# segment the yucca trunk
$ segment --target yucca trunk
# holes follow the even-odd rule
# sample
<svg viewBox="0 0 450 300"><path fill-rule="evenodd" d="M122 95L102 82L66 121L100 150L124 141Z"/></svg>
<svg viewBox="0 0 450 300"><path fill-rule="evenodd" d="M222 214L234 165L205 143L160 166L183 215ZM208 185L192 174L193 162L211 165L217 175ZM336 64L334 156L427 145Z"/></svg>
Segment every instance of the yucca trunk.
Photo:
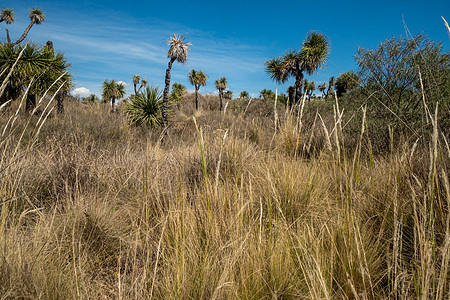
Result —
<svg viewBox="0 0 450 300"><path fill-rule="evenodd" d="M162 124L164 128L168 126L168 116L169 96L170 81L171 75L171 69L173 64L176 58L172 58L169 62L165 77L165 86L163 96L163 100L161 112L162 114Z"/></svg>
<svg viewBox="0 0 450 300"><path fill-rule="evenodd" d="M57 112L60 114L64 114L64 107L63 103L64 97L64 93L62 92L58 92L56 96L57 102Z"/></svg>
<svg viewBox="0 0 450 300"><path fill-rule="evenodd" d="M138 93L137 88L137 84L134 84L134 89L136 97Z"/></svg>
<svg viewBox="0 0 450 300"><path fill-rule="evenodd" d="M199 106L198 103L198 93L199 87L195 86L195 97L196 109L197 111Z"/></svg>
<svg viewBox="0 0 450 300"><path fill-rule="evenodd" d="M31 22L25 30L21 37L14 43L11 45L14 46L22 42L26 37L34 24L34 22Z"/></svg>
<svg viewBox="0 0 450 300"><path fill-rule="evenodd" d="M295 92L295 103L297 103L300 101L300 97L302 96L303 75L303 71L297 63L295 78L295 82L294 86Z"/></svg>
<svg viewBox="0 0 450 300"><path fill-rule="evenodd" d="M221 112L223 108L222 97L222 91L219 91L219 96L220 106L220 110Z"/></svg>
<svg viewBox="0 0 450 300"><path fill-rule="evenodd" d="M115 99L116 101L115 97L112 97L111 100L111 112L114 112L115 106Z"/></svg>
<svg viewBox="0 0 450 300"><path fill-rule="evenodd" d="M288 100L289 102L288 104L291 108L292 106L295 102L295 92L294 87L290 86L289 85L288 92Z"/></svg>
<svg viewBox="0 0 450 300"><path fill-rule="evenodd" d="M304 78L302 71L298 70L296 76L296 80L294 85L295 93L295 103L299 103L302 94L303 76Z"/></svg>
<svg viewBox="0 0 450 300"><path fill-rule="evenodd" d="M26 104L25 108L26 112L29 112L33 110L36 106L36 94L28 93L26 99Z"/></svg>

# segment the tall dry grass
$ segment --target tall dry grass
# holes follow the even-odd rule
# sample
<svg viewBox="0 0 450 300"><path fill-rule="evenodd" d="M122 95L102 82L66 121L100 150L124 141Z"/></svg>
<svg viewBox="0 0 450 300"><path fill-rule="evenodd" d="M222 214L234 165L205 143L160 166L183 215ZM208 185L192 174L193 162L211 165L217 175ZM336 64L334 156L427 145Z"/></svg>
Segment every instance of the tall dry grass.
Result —
<svg viewBox="0 0 450 300"><path fill-rule="evenodd" d="M326 116L318 113L308 120L302 118L304 105L291 111L280 110L274 119L272 102L231 103L226 113L210 110L211 103L202 103L202 110L194 113L189 98L184 110L173 112L174 122L166 137L161 139L161 131L129 126L121 113L110 113L107 107L67 102L65 117L54 115L50 105L36 117L21 113L19 101L4 109L0 118L1 131L0 188L0 298L5 299L149 299L448 299L450 295L448 280L450 251L450 191L448 179L449 147L444 137L435 129L426 144L392 141L392 150L384 155L373 155L364 117L358 138L346 136L342 128L342 112L336 99L333 112ZM357 147L347 147L348 139L357 140Z"/></svg>

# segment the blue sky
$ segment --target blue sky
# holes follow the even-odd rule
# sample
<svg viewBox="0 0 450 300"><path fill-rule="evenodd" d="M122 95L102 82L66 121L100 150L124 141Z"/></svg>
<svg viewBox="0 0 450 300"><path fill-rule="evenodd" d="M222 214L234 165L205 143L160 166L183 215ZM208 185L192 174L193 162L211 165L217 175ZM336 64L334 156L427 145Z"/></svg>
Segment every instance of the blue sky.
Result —
<svg viewBox="0 0 450 300"><path fill-rule="evenodd" d="M288 85L293 84L292 80L283 86L275 84L264 71L264 60L278 56L291 49L299 49L308 32L312 30L325 34L331 42L331 51L326 68L307 78L318 83L326 82L330 76L337 76L341 73L356 68L353 55L358 47L374 49L384 40L392 36L406 36L405 25L413 35L423 31L433 40L442 41L445 50L450 50L450 38L440 16L450 21L450 0L408 1L330 1L326 0L314 2L298 1L191 1L81 1L50 0L44 1L0 0L0 8L9 7L16 11L16 23L7 26L14 38L18 38L28 24L28 9L36 6L44 9L47 19L43 24L34 26L28 36L29 40L42 44L51 39L56 49L63 52L72 65L71 69L78 92L101 94L101 84L106 79L114 79L127 83L128 92L132 92L131 75L139 74L153 85L163 86L168 51L167 40L173 33L184 34L191 44L187 65L174 64L172 71L172 82L184 83L189 91L193 89L186 78L190 69L203 70L209 76L208 85L201 88L201 93L215 93L214 80L225 76L232 91L237 95L244 89L256 96L264 88L285 92ZM0 40L5 40L5 23L0 23Z"/></svg>

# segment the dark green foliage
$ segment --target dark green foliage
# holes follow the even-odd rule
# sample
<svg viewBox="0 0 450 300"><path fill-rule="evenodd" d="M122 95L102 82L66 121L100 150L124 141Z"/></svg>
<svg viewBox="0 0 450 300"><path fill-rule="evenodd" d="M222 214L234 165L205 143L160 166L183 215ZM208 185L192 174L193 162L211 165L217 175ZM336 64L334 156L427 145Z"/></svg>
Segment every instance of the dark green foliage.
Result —
<svg viewBox="0 0 450 300"><path fill-rule="evenodd" d="M394 37L385 41L376 49L358 49L355 56L359 67L359 75L365 96L369 96L367 103L373 116L377 118L382 118L385 123L401 131L406 131L415 135L430 127L431 123L427 110L434 113L439 101L438 122L447 134L450 123L449 111L450 107L450 53L442 50L442 44L428 39L426 35L420 34L411 38Z"/></svg>
<svg viewBox="0 0 450 300"><path fill-rule="evenodd" d="M146 87L143 92L140 93L136 96L132 96L126 107L126 113L128 114L130 122L133 124L138 125L144 124L149 126L153 128L161 125L162 94L158 87Z"/></svg>
<svg viewBox="0 0 450 300"><path fill-rule="evenodd" d="M29 88L29 94L43 95L48 89L49 93L54 93L63 85L62 90L67 91L71 88L72 77L68 72L70 65L65 58L63 54L47 47L42 47L35 44L20 45L14 46L6 43L0 45L0 73L4 72L0 79L1 83L4 80L22 51L23 52L12 72L5 90L5 93L1 96L0 103L15 99L21 92Z"/></svg>
<svg viewBox="0 0 450 300"><path fill-rule="evenodd" d="M352 90L358 86L359 79L357 75L353 72L349 71L342 74L337 78L334 86L338 97L340 97L345 93Z"/></svg>

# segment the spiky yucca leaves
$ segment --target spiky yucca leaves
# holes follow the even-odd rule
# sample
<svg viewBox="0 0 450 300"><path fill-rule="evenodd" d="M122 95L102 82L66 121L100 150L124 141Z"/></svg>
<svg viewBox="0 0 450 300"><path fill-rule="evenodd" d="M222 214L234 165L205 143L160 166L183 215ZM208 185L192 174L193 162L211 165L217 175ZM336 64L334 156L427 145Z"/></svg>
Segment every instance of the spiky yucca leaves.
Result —
<svg viewBox="0 0 450 300"><path fill-rule="evenodd" d="M164 127L168 127L168 119L169 97L169 93L171 73L171 69L174 62L177 61L181 63L185 63L187 61L187 57L190 43L185 42L185 39L182 34L178 36L174 34L169 40L168 44L170 47L168 53L169 62L165 77L165 86L163 96L163 102L161 111L162 117L162 123Z"/></svg>
<svg viewBox="0 0 450 300"><path fill-rule="evenodd" d="M195 94L196 110L198 110L198 93L200 86L205 86L207 82L208 77L205 73L200 70L200 71L191 70L188 76L188 78L191 84L194 85L195 89Z"/></svg>
<svg viewBox="0 0 450 300"><path fill-rule="evenodd" d="M29 12L30 23L22 35L13 45L16 45L22 42L26 37L34 24L38 25L45 21L46 18L44 13L41 9L37 8L31 8Z"/></svg>
<svg viewBox="0 0 450 300"><path fill-rule="evenodd" d="M311 74L324 65L329 52L329 42L325 35L314 32L310 32L303 43L301 51L293 50L286 52L283 56L266 61L265 64L266 72L270 75L271 79L279 83L284 83L291 77L295 77L295 86L294 84L295 93L294 98L296 103L300 99L302 88L304 72Z"/></svg>
<svg viewBox="0 0 450 300"><path fill-rule="evenodd" d="M127 104L126 109L130 122L135 125L140 125L144 124L150 126L151 128L158 127L161 125L160 111L162 107L162 95L160 90L156 87L146 87L143 92L132 98Z"/></svg>
<svg viewBox="0 0 450 300"><path fill-rule="evenodd" d="M218 88L219 95L220 107L220 111L222 111L223 107L223 100L222 102L223 93L227 87L228 83L227 84L227 79L224 77L221 78L216 80L215 83L217 90Z"/></svg>
<svg viewBox="0 0 450 300"><path fill-rule="evenodd" d="M0 70L11 70L11 69L23 49L23 53L13 70L9 79L5 92L1 97L0 102L4 102L10 100L14 100L22 90L29 89L27 105L28 110L34 108L36 100L36 95L42 95L46 92L51 94L55 93L59 88L61 92L66 92L70 90L72 83L72 77L68 72L70 65L62 53L53 51L53 50L33 44L12 46L10 43L0 44ZM3 81L7 73L5 72L0 78Z"/></svg>
<svg viewBox="0 0 450 300"><path fill-rule="evenodd" d="M0 11L0 23L3 22L7 23L5 24L10 24L14 22L15 20L15 14L13 9L5 8L1 10Z"/></svg>
<svg viewBox="0 0 450 300"><path fill-rule="evenodd" d="M111 101L111 111L115 111L115 103L116 99L118 99L122 98L125 94L125 88L123 84L122 83L118 83L114 80L109 81L105 80L103 83L102 90L102 94L103 102Z"/></svg>

